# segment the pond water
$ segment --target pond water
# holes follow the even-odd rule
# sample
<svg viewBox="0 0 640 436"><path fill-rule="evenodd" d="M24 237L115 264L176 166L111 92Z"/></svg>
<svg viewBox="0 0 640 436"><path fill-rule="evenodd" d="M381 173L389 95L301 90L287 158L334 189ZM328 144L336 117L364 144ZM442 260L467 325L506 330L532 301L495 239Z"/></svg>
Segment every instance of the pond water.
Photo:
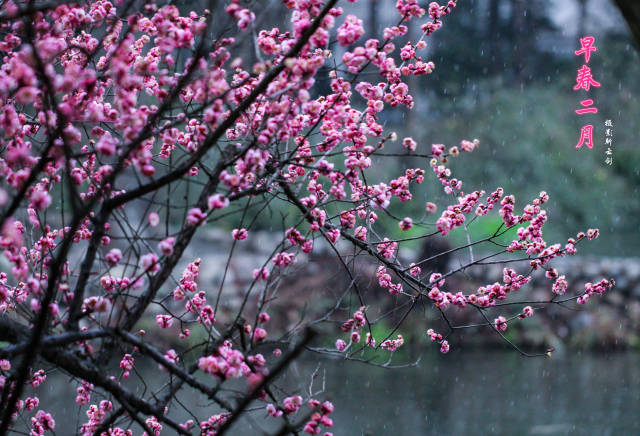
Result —
<svg viewBox="0 0 640 436"><path fill-rule="evenodd" d="M354 362L323 359L315 387L321 387L322 380L336 408L334 435L481 435L488 434L511 435L629 435L640 434L640 353L576 353L548 358L526 358L513 351L491 351L459 351L444 355L429 354L422 359L418 366L401 369L387 369ZM73 434L76 423L85 421L75 404L64 401L69 398L73 401L76 383L68 383L64 377L52 373L40 393L41 407L53 413L57 421L56 435ZM309 382L308 375L319 365L314 356L307 356L297 363L285 384L293 385L297 383L307 389ZM203 398L185 395L180 399L191 410L207 408L210 413L217 413ZM160 384L163 375L151 365L140 369L146 376L149 386ZM242 435L261 434L254 428L238 424L227 434ZM185 413L173 415L177 419L187 420ZM260 422L263 414L254 416Z"/></svg>
<svg viewBox="0 0 640 436"><path fill-rule="evenodd" d="M330 385L330 391L343 385L342 394L336 398L336 421L352 429L343 434L406 435L548 434L623 435L640 434L640 354L579 354L550 358L525 358L511 351L499 351L458 353L422 360L420 367L394 371L377 368L364 369L351 366L334 369L341 379Z"/></svg>

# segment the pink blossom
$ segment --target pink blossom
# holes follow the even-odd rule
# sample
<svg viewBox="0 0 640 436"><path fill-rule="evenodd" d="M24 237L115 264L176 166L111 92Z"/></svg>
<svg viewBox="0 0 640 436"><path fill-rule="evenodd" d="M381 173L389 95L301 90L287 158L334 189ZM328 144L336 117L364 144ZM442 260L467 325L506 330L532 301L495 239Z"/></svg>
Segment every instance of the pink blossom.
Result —
<svg viewBox="0 0 640 436"><path fill-rule="evenodd" d="M160 270L161 265L160 265L158 256L153 253L147 253L140 258L140 266L146 273L153 274Z"/></svg>
<svg viewBox="0 0 640 436"><path fill-rule="evenodd" d="M114 266L118 264L122 258L122 253L119 249L115 248L111 248L105 257L105 259L110 266Z"/></svg>
<svg viewBox="0 0 640 436"><path fill-rule="evenodd" d="M419 277L422 272L421 267L414 264L416 263L411 263L410 266L410 271L409 269L410 274L414 277Z"/></svg>
<svg viewBox="0 0 640 436"><path fill-rule="evenodd" d="M437 333L432 329L428 329L427 332L427 334L430 338L432 342L441 341L442 341L442 335Z"/></svg>
<svg viewBox="0 0 640 436"><path fill-rule="evenodd" d="M40 386L45 381L47 377L44 371L45 370L37 370L33 375L31 379L31 384L33 388Z"/></svg>
<svg viewBox="0 0 640 436"><path fill-rule="evenodd" d="M494 325L496 329L502 332L506 331L507 327L507 322L506 318L502 316L498 316L494 321Z"/></svg>
<svg viewBox="0 0 640 436"><path fill-rule="evenodd" d="M533 316L533 312L534 312L533 308L530 306L525 306L522 311L522 312L519 316L520 319L524 319L524 318Z"/></svg>
<svg viewBox="0 0 640 436"><path fill-rule="evenodd" d="M162 314L156 316L156 323L162 328L167 328L171 326L173 322L172 316L168 315L162 315Z"/></svg>
<svg viewBox="0 0 640 436"><path fill-rule="evenodd" d="M130 372L133 368L135 359L131 356L133 355L127 353L123 357L120 362L120 368L124 370L123 374L123 378L128 378L130 374Z"/></svg>
<svg viewBox="0 0 640 436"><path fill-rule="evenodd" d="M362 226L360 226L356 228L354 233L356 238L362 241L366 241L367 235L367 228Z"/></svg>
<svg viewBox="0 0 640 436"><path fill-rule="evenodd" d="M444 354L448 353L450 349L450 348L449 344L447 340L443 340L441 343L441 345L440 352Z"/></svg>
<svg viewBox="0 0 640 436"><path fill-rule="evenodd" d="M340 45L345 46L352 44L358 40L364 33L364 29L362 25L362 21L353 14L350 14L345 17L345 21L337 30L337 37Z"/></svg>
<svg viewBox="0 0 640 436"><path fill-rule="evenodd" d="M283 415L283 411L279 409L278 409L271 403L267 405L266 410L266 411L268 415L276 418L281 416Z"/></svg>
<svg viewBox="0 0 640 436"><path fill-rule="evenodd" d="M100 279L100 283L103 289L108 292L114 291L118 283L117 279L111 276L104 276Z"/></svg>
<svg viewBox="0 0 640 436"><path fill-rule="evenodd" d="M285 267L291 265L295 260L295 253L281 252L276 255L272 260L275 266L280 267Z"/></svg>
<svg viewBox="0 0 640 436"><path fill-rule="evenodd" d="M238 241L244 240L247 238L248 234L247 230L243 228L239 229L234 229L232 232L232 237L236 240L240 240Z"/></svg>
<svg viewBox="0 0 640 436"><path fill-rule="evenodd" d="M155 227L159 224L160 220L159 215L155 212L151 212L148 216L148 221L151 226L151 227Z"/></svg>
<svg viewBox="0 0 640 436"><path fill-rule="evenodd" d="M227 13L233 16L237 23L238 28L242 30L246 30L251 23L255 21L255 14L248 9L242 8L239 4L238 0L233 0L225 9Z"/></svg>
<svg viewBox="0 0 640 436"><path fill-rule="evenodd" d="M77 388L76 403L80 405L84 405L89 403L91 393L94 387L93 384L89 383L85 381L82 381L81 386Z"/></svg>
<svg viewBox="0 0 640 436"><path fill-rule="evenodd" d="M259 342L265 339L267 335L267 333L265 329L258 327L254 330L253 337L253 341L255 342Z"/></svg>
<svg viewBox="0 0 640 436"><path fill-rule="evenodd" d="M250 370L244 361L244 356L237 350L232 349L231 343L227 341L217 349L218 354L202 357L199 360L198 365L199 369L208 374L210 374L222 379L231 378L238 378L249 373Z"/></svg>
<svg viewBox="0 0 640 436"><path fill-rule="evenodd" d="M402 219L398 224L401 230L406 231L412 228L413 226L413 221L411 218L407 217L406 217Z"/></svg>
<svg viewBox="0 0 640 436"><path fill-rule="evenodd" d="M336 244L340 236L340 231L337 229L334 229L327 231L327 238L332 244Z"/></svg>
<svg viewBox="0 0 640 436"><path fill-rule="evenodd" d="M599 235L599 230L597 229L590 229L588 230L587 231L587 236L589 240L591 240L597 238Z"/></svg>
<svg viewBox="0 0 640 436"><path fill-rule="evenodd" d="M253 271L253 275L254 279L259 280L267 280L269 276L269 271L265 268L262 268L258 269L254 269Z"/></svg>
<svg viewBox="0 0 640 436"><path fill-rule="evenodd" d="M158 243L158 249L163 255L168 256L172 254L174 249L175 239L175 237L167 237Z"/></svg>
<svg viewBox="0 0 640 436"><path fill-rule="evenodd" d="M223 209L229 206L229 200L221 194L214 194L208 198L208 202L207 203L209 210Z"/></svg>
<svg viewBox="0 0 640 436"><path fill-rule="evenodd" d="M404 147L410 151L415 151L417 147L417 145L416 141L409 137L405 138L404 138L402 142L403 147Z"/></svg>
<svg viewBox="0 0 640 436"><path fill-rule="evenodd" d="M32 207L36 210L41 211L47 208L51 203L52 199L48 192L42 189L35 189L31 195L31 203Z"/></svg>
<svg viewBox="0 0 640 436"><path fill-rule="evenodd" d="M562 275L557 278L552 287L552 292L559 295L564 295L568 287L568 284L566 279L564 275Z"/></svg>
<svg viewBox="0 0 640 436"><path fill-rule="evenodd" d="M104 297L100 297L92 296L93 297L86 298L83 302L82 307L83 312L107 313L111 308L111 303L108 299Z"/></svg>
<svg viewBox="0 0 640 436"><path fill-rule="evenodd" d="M302 405L303 401L301 396L294 396L288 397L283 400L283 408L286 414L290 414L298 411Z"/></svg>
<svg viewBox="0 0 640 436"><path fill-rule="evenodd" d="M384 238L384 242L377 244L377 250L384 258L389 259L394 256L395 252L397 248L397 242L391 241L388 238Z"/></svg>
<svg viewBox="0 0 640 436"><path fill-rule="evenodd" d="M39 404L39 398L37 397L27 397L24 402L24 407L26 411L33 411Z"/></svg>
<svg viewBox="0 0 640 436"><path fill-rule="evenodd" d="M30 419L32 423L35 427L36 424L40 426L43 430L54 430L56 425L55 421L51 415L43 410L39 410L36 414L36 416Z"/></svg>
<svg viewBox="0 0 640 436"><path fill-rule="evenodd" d="M202 225L206 224L206 220L207 215L199 208L193 208L188 211L186 222L191 225Z"/></svg>
<svg viewBox="0 0 640 436"><path fill-rule="evenodd" d="M117 141L109 132L105 132L100 138L95 147L98 152L106 156L111 156L115 154L116 150Z"/></svg>

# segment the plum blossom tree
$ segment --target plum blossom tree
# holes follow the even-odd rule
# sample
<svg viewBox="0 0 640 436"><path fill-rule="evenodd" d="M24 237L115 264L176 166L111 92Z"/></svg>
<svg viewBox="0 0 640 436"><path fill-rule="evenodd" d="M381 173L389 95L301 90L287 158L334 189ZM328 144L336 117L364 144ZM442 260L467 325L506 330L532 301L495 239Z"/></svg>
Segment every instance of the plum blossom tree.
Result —
<svg viewBox="0 0 640 436"><path fill-rule="evenodd" d="M290 13L277 27L263 28L256 2L231 0L185 11L170 2L133 0L29 1L4 0L0 8L2 66L0 70L0 184L2 268L0 275L0 434L25 429L36 436L55 430L56 421L39 398L25 393L47 383L45 367L53 367L77 382L76 402L86 418L76 432L85 435L129 435L140 429L148 435L166 433L221 435L249 414L269 422L275 433L331 434L333 405L319 392L286 392L273 386L303 350L355 359L365 350L391 355L405 343L402 335L375 337L367 311L379 301L365 301L356 279L355 257L368 256L377 266L374 279L406 310L401 322L421 304L440 312L449 330L423 332L423 338L437 343L442 354L450 351L451 334L460 328L446 314L450 305L476 312L497 335L549 304L582 303L614 286L606 278L566 295L572 287L550 263L554 258L575 254L579 243L599 236L594 228L562 243L547 244L541 231L548 218L543 206L549 199L544 192L523 207L498 186L493 192L467 191L446 165L451 159L474 150L480 142L463 140L459 146L423 145L408 137L400 141L402 154L418 164L394 174L381 174L374 163L393 156L396 136L380 122L380 113L398 106L415 106L406 78L431 73L436 66L419 55L430 35L441 27L458 3L421 5L417 0L396 0L397 24L365 42L362 19L345 13L338 0L281 0ZM207 257L183 259L187 248L203 227L231 223L229 261L237 245L252 237L261 210L288 207L289 215L271 254L258 269L245 271L249 284L233 314L222 309L224 280L218 289L204 289L198 279ZM278 333L268 331L281 282L302 257L324 243L352 279L324 316L301 320L294 329ZM503 222L491 236L448 251L470 250L470 262L452 271L429 271L430 262L447 252L406 264L398 254L405 239L384 235L382 222L395 221L401 230L425 229L419 240L446 234L492 212L496 208ZM474 290L448 292L445 280L469 268L480 268L489 263L506 263L502 279ZM153 361L166 373L166 383L159 391L140 393L127 384L140 360ZM184 391L202 394L216 406L216 413L176 421L177 395ZM524 301L516 295L538 270L551 280L548 301ZM413 196L412 188L428 180L441 184L449 204L439 205ZM425 216L396 218L390 210L391 203L423 201ZM498 248L489 256L474 258L472 248L485 243ZM495 241L513 227L518 235L505 247ZM422 30L418 41L404 39L412 22ZM313 342L320 331L336 345L324 348ZM167 348L163 336L183 345ZM346 303L345 295L355 295L356 306ZM321 80L330 84L326 92L318 92Z"/></svg>

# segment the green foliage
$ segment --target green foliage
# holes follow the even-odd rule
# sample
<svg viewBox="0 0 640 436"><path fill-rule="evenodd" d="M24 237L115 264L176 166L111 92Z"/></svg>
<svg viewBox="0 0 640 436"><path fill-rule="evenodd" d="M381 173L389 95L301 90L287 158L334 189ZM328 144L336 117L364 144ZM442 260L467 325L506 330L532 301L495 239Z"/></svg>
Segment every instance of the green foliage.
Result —
<svg viewBox="0 0 640 436"><path fill-rule="evenodd" d="M502 245L508 245L512 240L517 238L516 233L517 225L506 230L502 224L502 220L497 214L493 213L490 215L479 217L474 220L467 225L468 232L470 241L473 242L493 236L499 229L498 236L492 240ZM450 242L455 246L459 246L467 244L467 231L462 227L458 227L449 233ZM495 246L491 249L495 251Z"/></svg>
<svg viewBox="0 0 640 436"><path fill-rule="evenodd" d="M550 219L545 229L551 239L561 242L578 231L593 227L601 228L603 238L584 247L592 253L611 253L614 246L616 254L630 254L639 248L635 237L640 209L638 198L640 153L624 136L629 130L618 124L615 129L614 166L605 165L604 122L608 114L599 114L590 119L596 129L594 149L574 149L582 121L572 112L578 101L570 89L563 92L550 87L532 86L520 91L505 89L494 93L491 99L476 102L464 110L450 111L437 118L421 120L420 131L413 134L425 150L433 142L456 146L462 138L481 138L481 147L470 155L465 154L452 160L451 167L454 175L463 178L465 192L483 188L488 194L501 185L506 193L516 195L516 210L520 209L536 197L540 190L546 190L551 198L546 206ZM413 195L433 196L426 190Z"/></svg>

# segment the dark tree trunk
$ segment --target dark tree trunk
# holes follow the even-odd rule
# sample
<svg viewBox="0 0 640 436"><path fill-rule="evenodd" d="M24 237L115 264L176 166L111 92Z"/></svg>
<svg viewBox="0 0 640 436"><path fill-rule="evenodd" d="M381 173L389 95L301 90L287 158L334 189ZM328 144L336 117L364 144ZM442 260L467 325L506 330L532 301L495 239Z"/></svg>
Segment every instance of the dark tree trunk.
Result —
<svg viewBox="0 0 640 436"><path fill-rule="evenodd" d="M587 0L578 0L579 6L579 17L578 33L577 37L580 38L584 37L586 32L587 9Z"/></svg>
<svg viewBox="0 0 640 436"><path fill-rule="evenodd" d="M490 54L489 58L490 62L490 66L489 70L491 75L497 74L502 68L502 60L500 55L499 38L499 30L500 26L499 19L499 12L500 0L490 0L489 9L489 13L487 31L487 38L490 42Z"/></svg>
<svg viewBox="0 0 640 436"><path fill-rule="evenodd" d="M522 84L524 77L525 63L524 44L525 31L524 2L521 0L513 0L511 10L511 18L512 34L515 35L514 55L515 63L514 71L515 81L518 84ZM530 37L530 35L526 35L526 37Z"/></svg>
<svg viewBox="0 0 640 436"><path fill-rule="evenodd" d="M614 0L616 4L620 10L630 29L633 36L636 42L636 49L640 49L640 2L637 0Z"/></svg>
<svg viewBox="0 0 640 436"><path fill-rule="evenodd" d="M369 38L375 38L380 35L378 35L378 16L379 2L382 0L369 0L369 16L368 18L369 22L368 24L369 28Z"/></svg>

